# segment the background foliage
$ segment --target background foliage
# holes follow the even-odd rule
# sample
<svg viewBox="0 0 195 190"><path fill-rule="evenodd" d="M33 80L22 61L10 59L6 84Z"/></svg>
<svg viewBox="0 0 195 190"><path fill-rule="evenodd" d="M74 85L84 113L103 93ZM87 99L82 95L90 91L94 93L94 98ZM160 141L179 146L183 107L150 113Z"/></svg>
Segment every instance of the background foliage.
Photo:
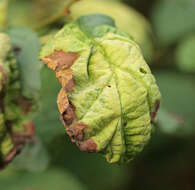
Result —
<svg viewBox="0 0 195 190"><path fill-rule="evenodd" d="M152 139L143 152L133 161L128 165L124 166L112 165L107 164L101 156L94 154L89 154L81 152L72 144L67 136L60 121L56 103L56 97L59 90L59 86L55 78L55 74L44 66L37 59L39 49L42 43L48 40L53 33L65 23L73 19L70 14L61 14L62 10L67 6L68 2L61 0L54 1L36 0L29 1L21 0L14 0L9 2L8 7L5 0L0 0L0 10L5 10L7 10L7 24L1 20L5 20L5 15L0 11L0 27L2 30L6 30L11 37L12 42L15 48L21 50L16 52L17 57L20 62L23 74L22 78L24 90L28 96L36 96L39 101L38 113L34 116L34 120L36 127L37 136L33 141L28 144L22 152L7 169L0 173L0 189L13 190L47 190L54 189L58 190L67 189L74 190L95 189L110 189L115 190L120 189L144 190L155 189L159 190L163 189L172 190L195 189L195 169L194 164L195 156L194 152L195 144L194 138L195 134L195 106L194 102L195 96L195 63L194 59L195 41L195 25L194 21L195 11L195 0L150 0L146 1L142 0L123 0L124 6L131 6L140 13L145 16L144 23L148 21L147 25L151 28L148 35L148 28L144 34L146 37L146 41L151 51L149 59L147 59L160 87L163 99L161 107L158 116L158 121L153 132ZM134 24L130 24L131 16L127 20L121 19L130 34ZM112 10L113 3L119 2L119 0L105 0L109 5L109 10ZM118 13L117 18L120 23L120 13ZM140 22L139 19L134 22Z"/></svg>

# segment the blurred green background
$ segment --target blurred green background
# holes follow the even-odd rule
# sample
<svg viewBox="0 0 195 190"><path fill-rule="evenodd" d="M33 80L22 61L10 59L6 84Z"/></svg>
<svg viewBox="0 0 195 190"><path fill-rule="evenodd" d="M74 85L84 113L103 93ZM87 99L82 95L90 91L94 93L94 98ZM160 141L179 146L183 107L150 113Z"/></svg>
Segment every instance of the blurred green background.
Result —
<svg viewBox="0 0 195 190"><path fill-rule="evenodd" d="M56 103L56 99L59 87L53 72L42 65L40 80L42 82L40 108L34 117L37 135L35 139L26 146L9 167L0 172L0 189L5 190L95 190L103 189L120 190L191 190L195 190L195 168L194 164L195 158L195 43L195 0L189 0L100 0L84 0L74 4L65 18L60 15L67 4L67 0L33 0L29 1L23 0L0 0L0 28L7 30L11 37L12 43L18 45L29 57L19 56L18 58L21 62L28 61L32 65L25 68L36 72L31 63L35 61L39 46L35 45L40 37L42 43L48 40L53 33L64 24L75 19L81 15L93 12L100 12L114 17L119 28L133 36L142 49L144 56L156 78L162 94L162 103L159 111L157 124L155 125L151 140L142 153L133 161L127 165L122 166L109 164L99 155L80 152L75 145L71 143L59 119L59 115ZM23 40L23 35L28 35L28 41ZM35 76L27 76L30 81ZM39 86L40 81L36 81L35 86Z"/></svg>

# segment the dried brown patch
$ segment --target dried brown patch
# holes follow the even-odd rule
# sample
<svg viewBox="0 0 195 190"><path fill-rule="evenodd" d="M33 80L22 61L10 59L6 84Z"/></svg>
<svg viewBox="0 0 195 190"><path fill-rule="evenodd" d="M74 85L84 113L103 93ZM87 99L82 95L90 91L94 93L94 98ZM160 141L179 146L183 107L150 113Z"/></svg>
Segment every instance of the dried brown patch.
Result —
<svg viewBox="0 0 195 190"><path fill-rule="evenodd" d="M157 114L157 112L160 106L160 101L159 100L155 102L154 106L154 110L151 114L151 121L154 122L155 120L155 118Z"/></svg>
<svg viewBox="0 0 195 190"><path fill-rule="evenodd" d="M92 153L97 152L97 145L94 141L93 139L89 139L83 142L81 142L79 146L81 151Z"/></svg>
<svg viewBox="0 0 195 190"><path fill-rule="evenodd" d="M84 137L84 130L88 128L88 126L83 123L79 123L75 124L72 128L69 128L66 130L68 134L71 138L72 141L75 142L79 141L83 141Z"/></svg>
<svg viewBox="0 0 195 190"><path fill-rule="evenodd" d="M66 91L62 88L59 93L58 95L57 102L58 108L61 114L63 114L67 109L69 105L69 101L68 100Z"/></svg>
<svg viewBox="0 0 195 190"><path fill-rule="evenodd" d="M69 126L72 124L73 124L73 122L77 120L77 118L75 112L75 107L71 104L70 103L67 109L66 109L62 115L62 118L66 125Z"/></svg>
<svg viewBox="0 0 195 190"><path fill-rule="evenodd" d="M57 100L58 108L61 114L61 118L64 123L65 124L69 126L70 125L76 120L76 116L74 112L75 110L74 106L72 106L68 99L67 94L67 93L72 92L74 88L74 84L73 73L71 67L80 55L76 53L72 52L67 52L67 53L61 50L57 51L53 51L55 52L53 54L42 59L43 62L50 68L56 72L56 76L58 80L62 86L62 88L59 93L58 96Z"/></svg>
<svg viewBox="0 0 195 190"><path fill-rule="evenodd" d="M80 56L79 54L72 52L67 52L67 53L61 50L57 51L53 51L55 52L51 55L43 58L42 61L50 68L55 71L60 71L62 69L66 69L71 67L76 59Z"/></svg>
<svg viewBox="0 0 195 190"><path fill-rule="evenodd" d="M74 82L73 73L71 67L80 55L76 53L70 52L66 53L63 51L54 51L54 53L53 54L42 59L42 60L48 67L56 72L56 76L58 80L62 87L58 95L57 102L59 111L61 115L60 117L65 127L67 133L70 137L73 143L74 141L78 147L79 146L82 151L92 152L96 152L97 148L97 146L95 142L91 139L84 141L84 131L89 127L83 123L79 123L77 122L77 118L75 112L75 108L68 99L67 94L68 93L73 91L74 89Z"/></svg>

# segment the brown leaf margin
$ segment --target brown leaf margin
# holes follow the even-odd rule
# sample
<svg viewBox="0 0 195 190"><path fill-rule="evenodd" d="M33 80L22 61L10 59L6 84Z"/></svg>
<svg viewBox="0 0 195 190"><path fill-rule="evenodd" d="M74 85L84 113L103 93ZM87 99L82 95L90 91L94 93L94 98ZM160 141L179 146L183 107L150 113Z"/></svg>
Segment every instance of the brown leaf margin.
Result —
<svg viewBox="0 0 195 190"><path fill-rule="evenodd" d="M56 50L49 56L47 56L41 59L48 67L56 72L56 76L58 80L62 87L58 95L57 99L57 103L60 114L60 118L64 126L67 133L70 137L72 142L73 142L79 147L81 151L90 152L90 153L95 152L97 152L97 145L94 141L94 140L90 138L84 141L85 131L89 126L83 123L79 123L77 117L75 113L76 108L75 107L70 101L67 96L68 93L73 92L75 84L73 74L71 67L74 63L80 56L78 53L70 52L65 52L61 50Z"/></svg>

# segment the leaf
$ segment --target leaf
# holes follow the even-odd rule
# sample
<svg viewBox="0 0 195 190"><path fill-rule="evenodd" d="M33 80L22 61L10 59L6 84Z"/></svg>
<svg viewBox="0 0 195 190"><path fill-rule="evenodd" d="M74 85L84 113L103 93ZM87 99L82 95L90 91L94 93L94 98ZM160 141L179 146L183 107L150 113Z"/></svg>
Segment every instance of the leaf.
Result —
<svg viewBox="0 0 195 190"><path fill-rule="evenodd" d="M114 19L117 27L122 31L127 33L135 39L135 40L140 46L143 52L144 56L146 60L151 61L153 52L153 42L152 31L149 22L137 11L131 7L124 4L120 2L108 0L107 1L103 0L81 0L71 6L70 11L73 20L77 19L81 16L85 16L89 14L104 14L109 16Z"/></svg>
<svg viewBox="0 0 195 190"><path fill-rule="evenodd" d="M159 40L162 44L163 45L169 45L178 41L183 37L188 34L195 30L195 23L193 19L191 19L195 17L195 1L193 0L161 0L157 1L155 8L154 6L152 17L155 29Z"/></svg>
<svg viewBox="0 0 195 190"><path fill-rule="evenodd" d="M92 15L82 16L77 20L77 21L80 26L81 30L87 34L88 36L92 36L93 35L93 31L94 27L100 26L103 25L109 25L115 27L115 22L111 17L101 14L90 14Z"/></svg>
<svg viewBox="0 0 195 190"><path fill-rule="evenodd" d="M106 25L99 26L94 28L93 34L98 35L91 38L81 31L76 22L65 26L62 30L57 33L54 37L41 51L40 56L49 68L56 71L56 75L62 87L57 100L59 110L67 132L72 139L82 151L103 153L109 162L126 162L132 159L136 153L141 151L150 137L151 127L151 122L154 118L159 104L160 97L160 93L148 66L145 62L142 56L139 48L135 42L125 34L113 27Z"/></svg>
<svg viewBox="0 0 195 190"><path fill-rule="evenodd" d="M26 170L32 172L43 171L48 167L49 161L49 155L47 151L41 141L36 136L32 141L25 145L25 146L20 155L16 157L12 164L15 168L20 169Z"/></svg>
<svg viewBox="0 0 195 190"><path fill-rule="evenodd" d="M8 0L0 0L0 14L1 12L0 17L0 30L3 29L5 29L6 24L7 14Z"/></svg>
<svg viewBox="0 0 195 190"><path fill-rule="evenodd" d="M22 92L25 97L31 98L35 98L39 97L40 89L41 86L40 71L42 67L42 63L38 60L38 53L41 45L36 33L29 29L24 27L14 27L16 28L12 28L7 32L10 36L12 43L15 47L16 51L16 55L19 63L20 72L22 88Z"/></svg>
<svg viewBox="0 0 195 190"><path fill-rule="evenodd" d="M13 0L9 2L8 13L8 25L12 27L13 26L24 26L28 27L32 29L39 29L57 21L58 22L61 18L66 16L68 13L67 14L68 9L73 2L78 0L49 0L33 0L29 1L23 0L17 1L19 0Z"/></svg>

